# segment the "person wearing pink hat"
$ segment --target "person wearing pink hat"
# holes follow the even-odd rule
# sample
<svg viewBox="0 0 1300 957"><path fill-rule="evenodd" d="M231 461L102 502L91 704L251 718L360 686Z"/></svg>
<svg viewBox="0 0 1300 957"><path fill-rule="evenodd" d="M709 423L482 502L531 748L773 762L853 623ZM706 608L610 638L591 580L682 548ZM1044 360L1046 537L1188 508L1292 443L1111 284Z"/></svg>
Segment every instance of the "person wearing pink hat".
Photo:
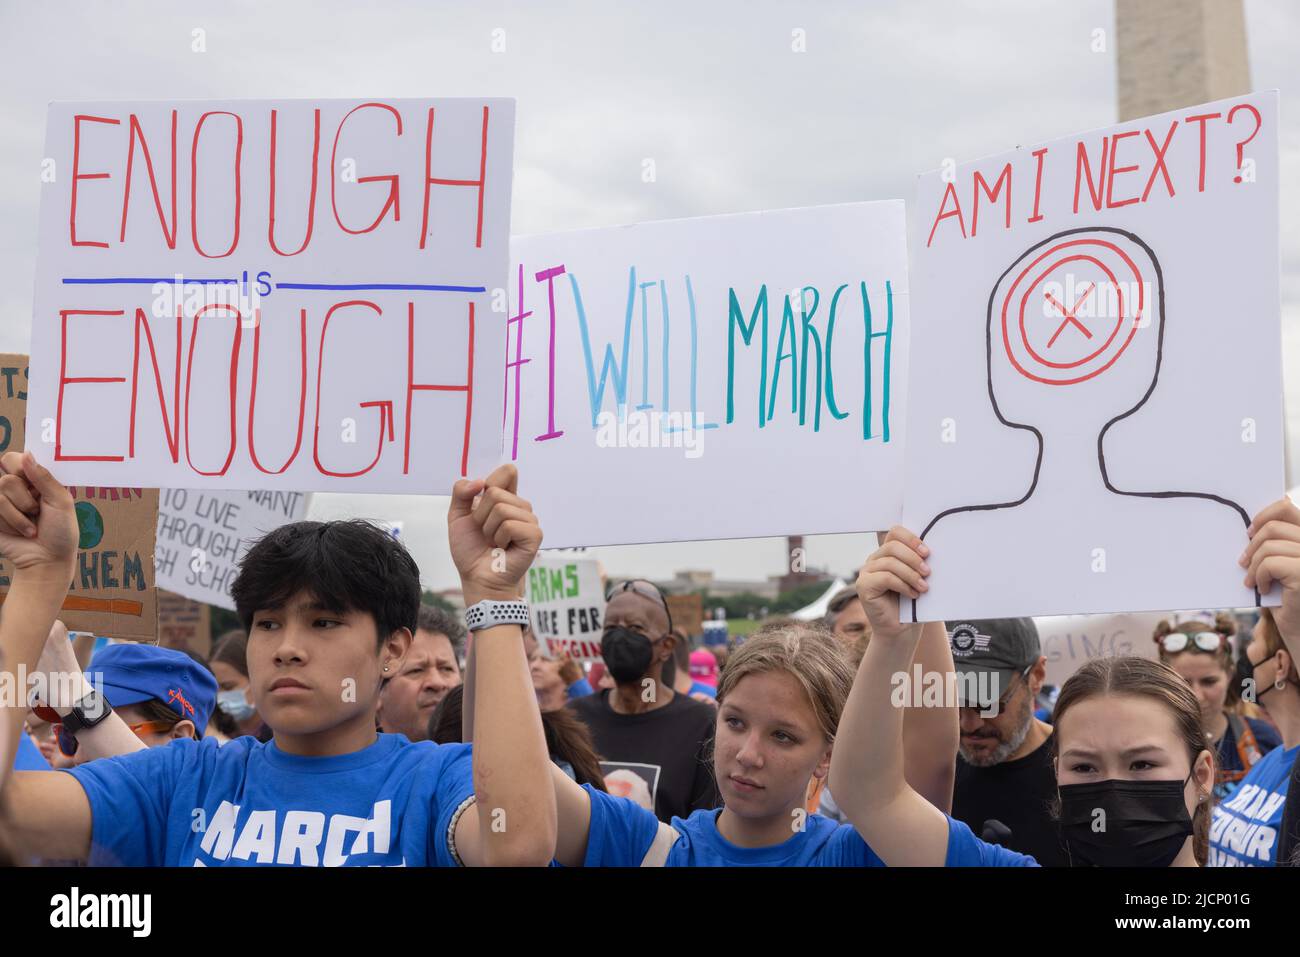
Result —
<svg viewBox="0 0 1300 957"><path fill-rule="evenodd" d="M693 684L692 691L696 690L696 686L700 686L700 691L707 687L710 697L715 697L718 678L717 659L712 653L703 649L698 649L690 653L689 662L689 671Z"/></svg>

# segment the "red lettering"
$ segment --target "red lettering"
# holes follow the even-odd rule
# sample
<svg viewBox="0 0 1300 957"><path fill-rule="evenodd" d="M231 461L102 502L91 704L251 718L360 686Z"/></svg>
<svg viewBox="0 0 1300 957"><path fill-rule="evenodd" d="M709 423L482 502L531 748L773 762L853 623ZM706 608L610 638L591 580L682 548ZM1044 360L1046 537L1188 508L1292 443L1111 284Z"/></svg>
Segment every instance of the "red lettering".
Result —
<svg viewBox="0 0 1300 957"><path fill-rule="evenodd" d="M343 224L339 216L336 200L336 188L338 177L336 165L338 144L344 125L353 114L363 109L376 108L388 110L396 120L398 137L403 133L400 113L389 105L371 102L353 108L340 122L334 141L331 157L331 203L334 217L340 228L353 235L363 234L376 229L391 207L394 211L394 222L400 221L399 179L398 175L361 177L356 180L357 184L379 181L388 181L390 185L388 200L375 219L369 226L361 229L352 229Z"/></svg>
<svg viewBox="0 0 1300 957"><path fill-rule="evenodd" d="M236 114L224 111L210 111L202 115L197 122L193 135L191 161L191 226L192 240L195 250L201 255L207 258L225 258L233 253L239 242L241 207L241 165L243 132L242 119ZM224 253L211 254L202 249L197 233L197 198L199 191L197 168L197 156L201 132L204 124L209 116L224 115L234 117L236 124L236 142L234 162L234 212L233 233L230 246ZM220 473L201 473L205 474L222 474Z"/></svg>
<svg viewBox="0 0 1300 957"><path fill-rule="evenodd" d="M333 314L339 309L357 306L362 306L373 310L377 315L382 316L382 311L375 303L361 300L353 300L335 304L328 310L322 326L318 362L318 375L313 450L314 463L321 474L339 477L354 477L370 471L377 464L382 453L386 421L389 442L394 441L393 410L391 401L374 401L358 403L360 408L378 407L380 411L379 436L377 452L375 457L369 465L362 469L352 472L336 472L325 467L319 457L320 405L324 364L323 360L328 326Z"/></svg>
<svg viewBox="0 0 1300 957"><path fill-rule="evenodd" d="M236 307L225 303L213 303L204 306L193 316L191 338L188 354L185 399L185 424L186 428L185 445L187 462L197 474L211 476L225 474L232 462L237 442L236 415L237 383L240 344L242 335L242 315ZM192 386L193 362L200 318L209 311L216 309L226 310L235 320L235 332L232 343L229 370L229 420L230 444L227 457L221 467L215 471L205 471L194 465L190 453L190 395Z"/></svg>
<svg viewBox="0 0 1300 957"><path fill-rule="evenodd" d="M131 114L129 122L129 141L119 241L125 242L126 230L135 146L138 138L146 167L154 202L167 246L171 249L176 249L177 221L176 161L177 157L177 110L171 110L171 197L171 219L170 230L164 211L148 146L136 114Z"/></svg>
<svg viewBox="0 0 1300 957"><path fill-rule="evenodd" d="M321 113L319 109L314 110L314 134L311 167L311 180L307 214L306 236L298 249L290 253L286 253L277 246L275 238L276 192L277 110L272 109L271 113L270 134L268 243L275 253L282 256L291 256L299 254L307 248L312 235L314 224L314 208L316 199L318 178L318 160L320 140Z"/></svg>
<svg viewBox="0 0 1300 957"><path fill-rule="evenodd" d="M406 394L406 412L404 446L403 475L409 472L410 447L411 443L413 394L417 391L466 392L466 411L460 475L466 476L471 429L473 386L473 362L475 326L474 305L471 301L468 313L468 350L467 376L465 384L443 384L415 383L414 376L414 304L408 302L408 344L407 353L408 376Z"/></svg>
<svg viewBox="0 0 1300 957"><path fill-rule="evenodd" d="M279 469L273 470L265 468L260 462L255 449L254 428L260 345L260 334L262 326L259 316L255 326L253 350L248 427L248 441L250 456L254 465L258 470L267 474L282 474L296 458L301 446L305 417L305 393L307 381L307 312L304 308L300 312L300 341L301 345L300 364L300 389L299 420L294 448L286 461Z"/></svg>
<svg viewBox="0 0 1300 957"><path fill-rule="evenodd" d="M963 217L954 184L950 182L946 187L937 216L934 222L926 244L928 249L932 241L937 227L942 220L955 216L958 220L963 239L967 237ZM950 195L954 205L954 211L944 212Z"/></svg>
<svg viewBox="0 0 1300 957"><path fill-rule="evenodd" d="M1168 132L1162 145L1158 146L1149 129L1145 131L1146 137L1155 155L1156 164L1152 171L1141 198L1144 203L1146 201L1158 174L1163 174L1169 196L1174 198L1175 192L1174 186L1170 178L1165 161L1165 157L1174 134L1178 126L1178 120L1171 122Z"/></svg>
<svg viewBox="0 0 1300 957"><path fill-rule="evenodd" d="M996 203L1005 183L1006 189L1005 212L1005 228L1010 228L1011 212L1011 178L1012 168L1011 164L1007 163L998 177L991 192L986 181L980 172L976 171L974 175L973 196L973 207L971 237L976 237L977 231L981 189L987 197L990 203Z"/></svg>
<svg viewBox="0 0 1300 957"><path fill-rule="evenodd" d="M55 426L55 461L123 461L123 456L99 455L72 455L63 453L61 433L63 404L66 386L74 384L109 383L125 382L125 377L71 377L67 375L67 356L68 320L70 316L98 316L119 317L124 315L123 310L61 310L60 372L57 392Z"/></svg>
<svg viewBox="0 0 1300 957"><path fill-rule="evenodd" d="M1095 210L1099 211L1102 207L1102 189L1104 183L1094 186L1091 167L1085 144L1080 141L1077 145L1076 158L1076 179L1074 193L1073 211L1077 214L1079 210L1079 196L1082 179L1086 175L1090 196ZM1104 180L1106 173L1109 145L1109 137L1103 137L1101 157L1099 168L1099 177Z"/></svg>
<svg viewBox="0 0 1300 957"><path fill-rule="evenodd" d="M1203 192L1205 188L1206 158L1206 142L1207 138L1206 125L1209 120L1221 117L1220 111L1212 113L1189 116L1185 118L1184 122L1199 123L1199 167L1198 192Z"/></svg>
<svg viewBox="0 0 1300 957"><path fill-rule="evenodd" d="M1115 202L1112 193L1115 179L1118 174L1128 172L1135 171L1139 168L1137 164L1121 167L1115 165L1121 140L1139 135L1138 131L1128 131L1113 135L1111 143L1108 170L1106 174L1106 208L1116 208L1138 202L1137 196Z"/></svg>
<svg viewBox="0 0 1300 957"><path fill-rule="evenodd" d="M1034 151L1031 155L1035 157L1036 163L1033 209L1033 215L1028 219L1029 223L1037 222L1044 217L1039 213L1043 168L1043 157L1047 151L1046 147Z"/></svg>
<svg viewBox="0 0 1300 957"><path fill-rule="evenodd" d="M179 460L180 374L182 323L181 309L178 305L176 317L176 353L174 367L174 396L172 405L174 426L169 422L166 399L156 352L149 324L143 309L137 308L135 319L129 442L129 456L135 458L135 443L141 333L143 328L150 355L166 440L174 464Z"/></svg>
<svg viewBox="0 0 1300 957"><path fill-rule="evenodd" d="M429 202L432 185L461 186L476 187L478 191L478 200L476 238L476 248L481 247L485 185L489 107L485 105L483 110L481 141L480 171L478 180L469 180L438 178L432 177L431 160L431 151L434 126L434 108L429 107L426 137L426 161L425 166L426 178L424 196L422 227L419 248L425 248L428 235L429 213Z"/></svg>
<svg viewBox="0 0 1300 957"><path fill-rule="evenodd" d="M80 125L82 121L119 125L119 120L110 118L86 115L75 115L74 120L74 142L73 165L70 204L70 241L72 246L83 246L108 248L108 243L77 239L77 206L79 181L85 179L105 179L110 178L109 172L81 173L79 165Z"/></svg>

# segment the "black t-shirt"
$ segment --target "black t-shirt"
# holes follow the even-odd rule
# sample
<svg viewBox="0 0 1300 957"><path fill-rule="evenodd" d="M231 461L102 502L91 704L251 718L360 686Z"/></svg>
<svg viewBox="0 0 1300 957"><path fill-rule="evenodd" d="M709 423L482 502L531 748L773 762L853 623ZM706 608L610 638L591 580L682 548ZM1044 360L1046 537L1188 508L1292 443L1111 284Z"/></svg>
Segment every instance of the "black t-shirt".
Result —
<svg viewBox="0 0 1300 957"><path fill-rule="evenodd" d="M659 819L668 823L673 816L687 817L694 809L718 807L719 797L709 761L716 711L713 707L678 693L663 707L637 714L617 714L609 704L609 690L570 700L568 705L591 731L610 793L627 796L653 809Z"/></svg>
<svg viewBox="0 0 1300 957"><path fill-rule="evenodd" d="M1050 807L1058 794L1049 737L1034 751L1019 759L988 767L976 767L969 764L959 755L957 761L952 816L966 823L977 835L981 835L986 821L996 819L1011 831L1011 838L997 841L1012 850L1033 856L1041 866L1068 866L1069 860L1061 840L1058 826L1051 816Z"/></svg>

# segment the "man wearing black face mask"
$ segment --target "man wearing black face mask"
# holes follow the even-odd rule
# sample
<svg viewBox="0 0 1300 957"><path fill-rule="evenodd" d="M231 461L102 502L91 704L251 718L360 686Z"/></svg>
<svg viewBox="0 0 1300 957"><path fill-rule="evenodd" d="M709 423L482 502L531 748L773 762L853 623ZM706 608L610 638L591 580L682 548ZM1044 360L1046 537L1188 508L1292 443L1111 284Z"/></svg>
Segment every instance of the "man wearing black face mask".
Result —
<svg viewBox="0 0 1300 957"><path fill-rule="evenodd" d="M652 583L636 579L614 588L605 610L602 655L606 667L615 682L615 688L573 700L568 705L591 730L610 792L641 801L665 822L675 816L686 817L696 809L717 807L719 798L709 763L715 716L714 708L675 692L661 680L664 662L671 657L676 639L671 633L671 619L664 596Z"/></svg>

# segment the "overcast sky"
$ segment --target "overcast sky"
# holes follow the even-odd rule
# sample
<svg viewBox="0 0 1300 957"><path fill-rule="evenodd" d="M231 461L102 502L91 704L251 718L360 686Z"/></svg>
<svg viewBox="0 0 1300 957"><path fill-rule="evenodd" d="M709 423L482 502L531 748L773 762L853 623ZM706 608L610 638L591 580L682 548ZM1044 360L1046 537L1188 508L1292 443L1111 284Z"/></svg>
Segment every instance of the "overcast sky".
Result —
<svg viewBox="0 0 1300 957"><path fill-rule="evenodd" d="M55 99L508 96L519 100L512 231L533 233L658 219L897 197L911 201L915 176L951 157L959 161L1116 122L1114 16L1111 0L1004 0L1000 2L768 2L761 0L622 2L390 2L75 2L0 0L0 272L0 352L28 351L46 102ZM1300 87L1300 4L1281 0L1246 3L1252 86L1282 89L1282 301L1291 431L1300 424L1300 302L1300 240L1295 187L1300 169L1300 113L1287 97ZM722 578L763 578L786 570L783 540L599 548L608 572L666 578L679 568L709 568ZM312 517L360 516L404 522L404 537L433 588L456 584L446 547L444 498L320 494L313 500ZM849 573L874 546L863 534L810 538L808 564ZM591 508L626 508L614 491L582 490ZM1094 29L1107 32L1107 53L1091 51ZM645 158L655 159L657 182L640 179ZM804 30L806 52L791 51L795 29ZM491 50L497 29L504 30L505 52ZM194 30L202 30L206 52L194 52Z"/></svg>

